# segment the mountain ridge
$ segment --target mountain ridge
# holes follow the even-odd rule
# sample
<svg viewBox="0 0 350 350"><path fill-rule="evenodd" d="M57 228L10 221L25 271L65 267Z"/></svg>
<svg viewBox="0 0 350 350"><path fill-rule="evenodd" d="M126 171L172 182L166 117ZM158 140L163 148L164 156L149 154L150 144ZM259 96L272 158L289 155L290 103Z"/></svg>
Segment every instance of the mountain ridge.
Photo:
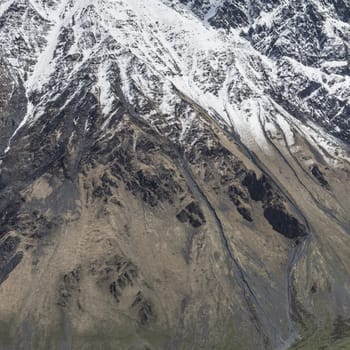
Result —
<svg viewBox="0 0 350 350"><path fill-rule="evenodd" d="M349 106L350 82L346 52L350 29L346 22L348 6L345 2L334 7L330 2L302 2L292 10L294 2L278 1L139 1L68 1L10 0L0 4L1 65L0 70L1 174L0 293L6 302L0 308L1 327L0 348L9 349L191 349L316 349L318 337L324 346L348 344L349 332L349 208ZM306 48L313 26L326 36L324 47ZM333 36L323 29L331 24L340 32ZM290 25L289 32L279 30L284 21Z"/></svg>

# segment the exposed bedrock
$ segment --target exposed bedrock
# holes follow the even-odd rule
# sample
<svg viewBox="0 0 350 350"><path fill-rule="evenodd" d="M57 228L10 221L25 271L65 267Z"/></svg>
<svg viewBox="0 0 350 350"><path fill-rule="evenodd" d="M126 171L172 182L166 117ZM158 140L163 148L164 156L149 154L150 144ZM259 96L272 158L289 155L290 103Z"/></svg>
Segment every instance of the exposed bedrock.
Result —
<svg viewBox="0 0 350 350"><path fill-rule="evenodd" d="M205 223L205 218L203 213L198 204L199 203L192 202L189 204L176 215L179 221L183 222L188 222L195 228L199 227L200 226L204 223Z"/></svg>
<svg viewBox="0 0 350 350"><path fill-rule="evenodd" d="M291 239L293 238L302 237L306 236L307 234L305 226L300 223L296 218L292 216L287 212L283 206L279 205L269 206L264 209L264 215L265 217L276 231Z"/></svg>
<svg viewBox="0 0 350 350"><path fill-rule="evenodd" d="M151 1L18 1L9 0L0 5L0 53L7 61L0 65L0 334L0 350L77 350L166 350L199 349L270 350L291 348L295 342L298 350L348 346L349 331L350 267L349 202L349 164L345 146L319 128L348 141L349 94L345 46L339 40L348 41L348 25L340 23L348 14L342 1L335 12L334 1L322 2L336 20L325 20L319 8L306 2L246 1ZM309 50L303 51L305 45L314 46L316 55Z"/></svg>
<svg viewBox="0 0 350 350"><path fill-rule="evenodd" d="M46 150L39 147L36 155L47 162L34 177L26 178L20 172L31 173L30 163L13 164L6 170L11 174L11 167L17 171L16 177L23 179L18 205L2 217L5 236L15 231L19 238L11 238L14 244L0 242L5 252L1 268L8 281L11 269L22 269L20 259L33 264L33 271L49 268L56 289L52 298L52 311L56 307L73 322L73 338L80 339L76 332L80 319L87 317L87 329L98 324L98 309L111 322L118 319L118 333L123 322L132 338L138 331L155 336L157 341L147 341L149 348L159 349L158 341L182 344L190 341L193 328L196 335L194 346L199 346L204 328L210 335L203 348L222 348L234 340L234 344L240 344L237 328L244 319L246 334L251 334L251 340L247 340L252 349L264 348L272 349L280 342L273 337L274 332L285 338L288 333L285 328L272 326L271 305L266 292L271 277L277 287L272 291L279 306L278 316L288 324L287 312L286 280L275 275L266 278L274 270L263 265L272 263L259 257L253 243L256 235L249 225L261 224L266 218L273 230L264 227L259 236L275 234L269 249L277 255L282 274L287 269L286 262L291 247L275 231L290 239L304 237L308 231L289 210L288 198L279 191L267 175L256 176L258 169L250 170L243 160L223 145L211 128L206 125L208 132L193 147L174 151L173 144L126 115L116 128L113 138L98 136L98 124L89 131L97 139L90 143L83 142L85 136L76 131L77 138L74 144L67 143L59 158L54 160L46 156ZM186 293L193 299L179 322L178 309ZM220 340L217 321L226 329L227 338ZM244 235L243 243L236 241L236 225ZM237 254L238 248L253 256L249 261ZM195 188L184 169L188 169L199 188ZM209 311L201 312L197 302L206 304ZM45 251L50 251L52 262L47 265ZM85 143L79 154L71 148ZM201 324L191 320L196 315L201 315ZM292 287L293 298L297 298L297 286ZM216 297L222 300L222 308L214 301ZM23 254L20 239L28 248ZM186 275L190 277L193 284L189 289ZM4 160L5 167L11 158L9 154ZM136 336L143 345L146 338ZM215 298L208 298L206 288ZM100 334L110 334L104 327ZM254 270L248 270L249 263L254 265ZM65 187L68 182L74 184L72 188ZM48 136L46 140L49 144L54 141ZM158 326L161 333L152 333ZM13 185L8 174L8 186ZM67 197L75 197L74 201L68 201ZM39 122L32 130L41 127ZM319 285L313 294L318 295ZM292 270L298 265L293 261ZM52 293L44 288L43 293ZM168 322L167 329L162 328Z"/></svg>
<svg viewBox="0 0 350 350"><path fill-rule="evenodd" d="M0 244L0 286L21 261L23 257L23 252L17 252L17 248L20 241L19 237L9 236Z"/></svg>
<svg viewBox="0 0 350 350"><path fill-rule="evenodd" d="M262 175L258 180L254 172L250 171L243 180L242 184L247 187L251 197L255 201L262 202L265 217L272 226L274 230L291 239L306 236L307 234L307 230L304 224L300 223L297 219L288 212L284 203L282 195L275 190L269 182L265 175Z"/></svg>

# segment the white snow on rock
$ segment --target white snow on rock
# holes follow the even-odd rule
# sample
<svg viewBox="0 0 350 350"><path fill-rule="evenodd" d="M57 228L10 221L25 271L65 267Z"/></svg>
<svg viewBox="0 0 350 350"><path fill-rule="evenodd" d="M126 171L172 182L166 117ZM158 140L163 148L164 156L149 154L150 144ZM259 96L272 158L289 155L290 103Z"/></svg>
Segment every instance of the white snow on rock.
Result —
<svg viewBox="0 0 350 350"><path fill-rule="evenodd" d="M350 78L334 74L328 75L317 68L304 65L291 58L275 61L263 55L252 47L251 43L241 36L241 29L226 31L208 25L208 20L214 16L224 1L210 0L204 20L198 17L186 6L177 1L155 0L68 0L54 1L50 7L42 0L30 0L33 9L45 22L38 27L40 45L33 45L32 62L20 62L15 65L23 67L17 70L23 77L28 96L40 94L41 100L30 107L19 128L39 117L39 106L53 98L56 89L61 92L85 65L92 66L90 75L94 75L96 92L104 115L112 114L114 98L110 82L117 78L109 73L111 61L118 66L122 90L131 105L145 105L149 99L153 102L162 116L171 124L179 98L179 93L187 96L220 122L240 134L243 142L253 148L257 147L269 153L269 145L265 135L274 133L276 124L282 129L289 146L294 143L293 134L288 126L290 122L275 106L279 104L270 97L271 92L280 89L294 95L302 110L308 110L310 99L317 98L318 88L305 98L297 96L297 88L312 81L317 83L330 95L345 99L350 97ZM255 23L270 27L281 11L278 7L269 12L262 11ZM19 35L25 42L33 41L33 33L26 32L25 25L13 29L13 35ZM187 120L179 120L181 129L180 143L196 115L190 114ZM0 6L0 16L7 10L14 1L5 1ZM324 66L342 67L346 62L325 62ZM329 32L334 29L335 24L330 19L327 23ZM10 47L2 47L12 60ZM0 40L7 36L0 28ZM25 64L31 66L25 74Z"/></svg>

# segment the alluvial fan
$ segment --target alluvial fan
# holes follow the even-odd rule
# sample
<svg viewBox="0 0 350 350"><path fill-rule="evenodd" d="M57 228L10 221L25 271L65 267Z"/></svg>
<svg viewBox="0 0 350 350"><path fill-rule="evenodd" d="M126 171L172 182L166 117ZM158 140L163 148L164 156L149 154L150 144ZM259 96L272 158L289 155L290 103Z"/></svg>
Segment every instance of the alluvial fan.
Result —
<svg viewBox="0 0 350 350"><path fill-rule="evenodd" d="M101 349L105 350L250 349L350 349L350 2L341 0L0 0L0 350Z"/></svg>

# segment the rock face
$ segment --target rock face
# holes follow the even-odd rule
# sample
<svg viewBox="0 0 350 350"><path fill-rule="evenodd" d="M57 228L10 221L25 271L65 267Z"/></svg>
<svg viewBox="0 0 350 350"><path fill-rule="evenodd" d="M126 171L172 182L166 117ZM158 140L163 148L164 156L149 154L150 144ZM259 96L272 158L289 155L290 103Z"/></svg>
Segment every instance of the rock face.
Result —
<svg viewBox="0 0 350 350"><path fill-rule="evenodd" d="M349 4L345 1L255 1L82 0L5 0L0 3L0 293L0 349L309 349L343 349L349 347L350 277L350 160L349 153L350 121Z"/></svg>
<svg viewBox="0 0 350 350"><path fill-rule="evenodd" d="M206 0L200 1L191 1L181 0L195 13L215 28L221 28L227 31L234 29L249 42L260 53L274 61L277 70L278 84L270 84L268 93L273 100L282 106L295 117L303 120L311 120L320 125L330 133L344 140L349 143L349 121L350 109L348 92L345 96L333 85L345 81L349 82L350 66L349 44L350 40L350 4L346 1L244 1L237 0L215 1ZM264 73L270 75L269 71Z"/></svg>

